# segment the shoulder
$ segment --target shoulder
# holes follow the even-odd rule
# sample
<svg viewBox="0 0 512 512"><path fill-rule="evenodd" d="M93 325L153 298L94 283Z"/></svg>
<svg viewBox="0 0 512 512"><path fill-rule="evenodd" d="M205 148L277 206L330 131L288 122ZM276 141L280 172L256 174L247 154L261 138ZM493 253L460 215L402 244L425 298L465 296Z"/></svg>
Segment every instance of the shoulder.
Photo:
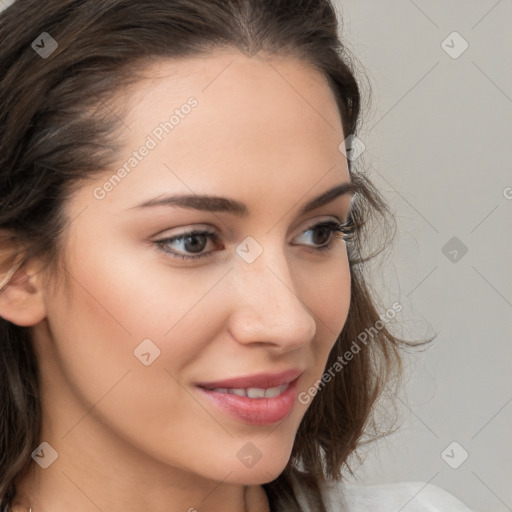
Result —
<svg viewBox="0 0 512 512"><path fill-rule="evenodd" d="M472 512L461 500L440 487L429 483L415 481L417 482L405 482L371 485L364 485L342 482L324 482L322 491L329 512L339 511L341 505L349 512L362 512L369 510L376 512L395 512L399 510L403 512Z"/></svg>

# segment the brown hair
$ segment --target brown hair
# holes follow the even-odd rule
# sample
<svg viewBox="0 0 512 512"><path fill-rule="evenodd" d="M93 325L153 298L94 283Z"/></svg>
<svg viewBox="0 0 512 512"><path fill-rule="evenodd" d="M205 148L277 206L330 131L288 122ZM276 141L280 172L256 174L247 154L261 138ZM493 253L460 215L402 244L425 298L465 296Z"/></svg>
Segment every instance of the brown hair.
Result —
<svg viewBox="0 0 512 512"><path fill-rule="evenodd" d="M357 134L361 104L361 89L355 77L354 60L339 39L337 14L329 0L54 0L42 4L39 0L18 0L0 14L0 234L0 282L18 254L25 262L35 255L53 269L56 277L64 276L61 247L69 220L63 214L63 204L82 183L115 164L121 144L116 135L122 121L107 105L125 86L140 79L143 67L160 59L183 59L211 54L216 50L236 50L250 56L259 52L300 58L325 75L337 101L345 136ZM400 348L414 344L396 337L384 326L373 330L369 342L362 344L356 357L315 395L298 429L291 457L285 469L274 481L263 484L273 511L281 504L289 510L300 510L291 482L295 477L307 488L312 510L325 511L319 487L327 479L339 480L344 466L353 474L348 459L362 445L387 433L380 432L374 415L375 405L392 376L401 375ZM0 317L0 499L8 508L16 492L14 481L32 462L31 454L40 442L42 414L38 367L29 327L17 326ZM376 300L368 285L367 262L387 247L395 231L394 220L386 204L367 176L349 160L350 177L359 188L349 217L355 231L348 244L351 279L351 302L347 321L330 354L326 368L331 368L364 331L381 322ZM30 46L44 31L58 41L58 48L44 59ZM386 239L371 252L368 245L380 241L379 232Z"/></svg>

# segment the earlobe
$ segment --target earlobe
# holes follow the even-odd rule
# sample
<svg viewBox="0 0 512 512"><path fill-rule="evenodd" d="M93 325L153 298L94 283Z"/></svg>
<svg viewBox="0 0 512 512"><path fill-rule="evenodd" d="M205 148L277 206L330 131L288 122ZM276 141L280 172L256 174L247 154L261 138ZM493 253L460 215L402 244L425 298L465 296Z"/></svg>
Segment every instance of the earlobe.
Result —
<svg viewBox="0 0 512 512"><path fill-rule="evenodd" d="M0 312L0 316L6 320L16 325L23 326L31 326L35 325L44 319L46 315L46 310L40 276L36 271L31 272L29 267L21 266L19 261L5 274L0 276Z"/></svg>

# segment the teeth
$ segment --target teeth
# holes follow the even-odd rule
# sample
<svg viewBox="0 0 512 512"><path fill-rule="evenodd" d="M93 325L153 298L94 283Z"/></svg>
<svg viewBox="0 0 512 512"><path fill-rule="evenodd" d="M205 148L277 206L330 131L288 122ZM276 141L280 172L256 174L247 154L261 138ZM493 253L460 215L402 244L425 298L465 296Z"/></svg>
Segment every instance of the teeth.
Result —
<svg viewBox="0 0 512 512"><path fill-rule="evenodd" d="M249 388L245 391L247 391L247 397L252 398L261 398L265 397L265 389L261 388Z"/></svg>
<svg viewBox="0 0 512 512"><path fill-rule="evenodd" d="M224 392L231 394L235 394L239 396L247 396L246 390L244 389L237 389L231 388L233 389L226 389L226 391Z"/></svg>
<svg viewBox="0 0 512 512"><path fill-rule="evenodd" d="M288 388L289 384L288 383L272 388L265 389L263 388L249 388L245 389L241 388L215 388L212 390L223 393L234 394L240 396L245 396L251 398L270 398L278 396L282 393Z"/></svg>

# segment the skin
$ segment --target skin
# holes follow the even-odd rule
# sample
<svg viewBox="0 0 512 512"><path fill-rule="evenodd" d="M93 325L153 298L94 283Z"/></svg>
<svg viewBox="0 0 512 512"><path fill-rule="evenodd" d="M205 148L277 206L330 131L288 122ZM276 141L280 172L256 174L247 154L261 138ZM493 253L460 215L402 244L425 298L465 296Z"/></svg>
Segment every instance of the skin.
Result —
<svg viewBox="0 0 512 512"><path fill-rule="evenodd" d="M193 95L199 105L102 200L95 199L92 191L112 175L112 168L71 196L65 208L68 219L64 258L70 281L54 286L35 261L20 270L0 298L0 314L14 324L30 326L41 370L44 419L42 439L58 451L58 457L46 470L34 463L29 473L17 482L16 510L93 512L102 511L269 511L269 506L261 484L274 480L288 463L296 433L308 406L298 402L282 422L261 426L246 424L207 402L193 387L196 382L298 367L305 369L298 383L298 393L307 389L322 376L330 350L347 319L350 297L350 275L345 241L331 234L332 250L325 254L313 250L329 238L308 229L323 221L346 220L351 198L348 194L302 216L297 213L304 202L349 179L347 161L337 147L345 138L335 100L324 78L306 63L295 59L220 52L206 58L152 64L147 73L153 78L139 82L120 98L128 107L123 136L126 144L115 172L156 126ZM140 209L133 206L164 193L193 193L233 198L246 204L251 214L244 218L223 212L203 212L167 206ZM165 255L152 242L192 230L204 227L219 233L220 242L207 240L203 251L213 255L190 262ZM236 247L249 235L263 247L263 253L250 265L236 253ZM160 356L146 367L134 355L134 349L147 337L160 349ZM263 454L251 469L240 462L236 453L249 441ZM191 255L190 246L174 241L168 249Z"/></svg>

